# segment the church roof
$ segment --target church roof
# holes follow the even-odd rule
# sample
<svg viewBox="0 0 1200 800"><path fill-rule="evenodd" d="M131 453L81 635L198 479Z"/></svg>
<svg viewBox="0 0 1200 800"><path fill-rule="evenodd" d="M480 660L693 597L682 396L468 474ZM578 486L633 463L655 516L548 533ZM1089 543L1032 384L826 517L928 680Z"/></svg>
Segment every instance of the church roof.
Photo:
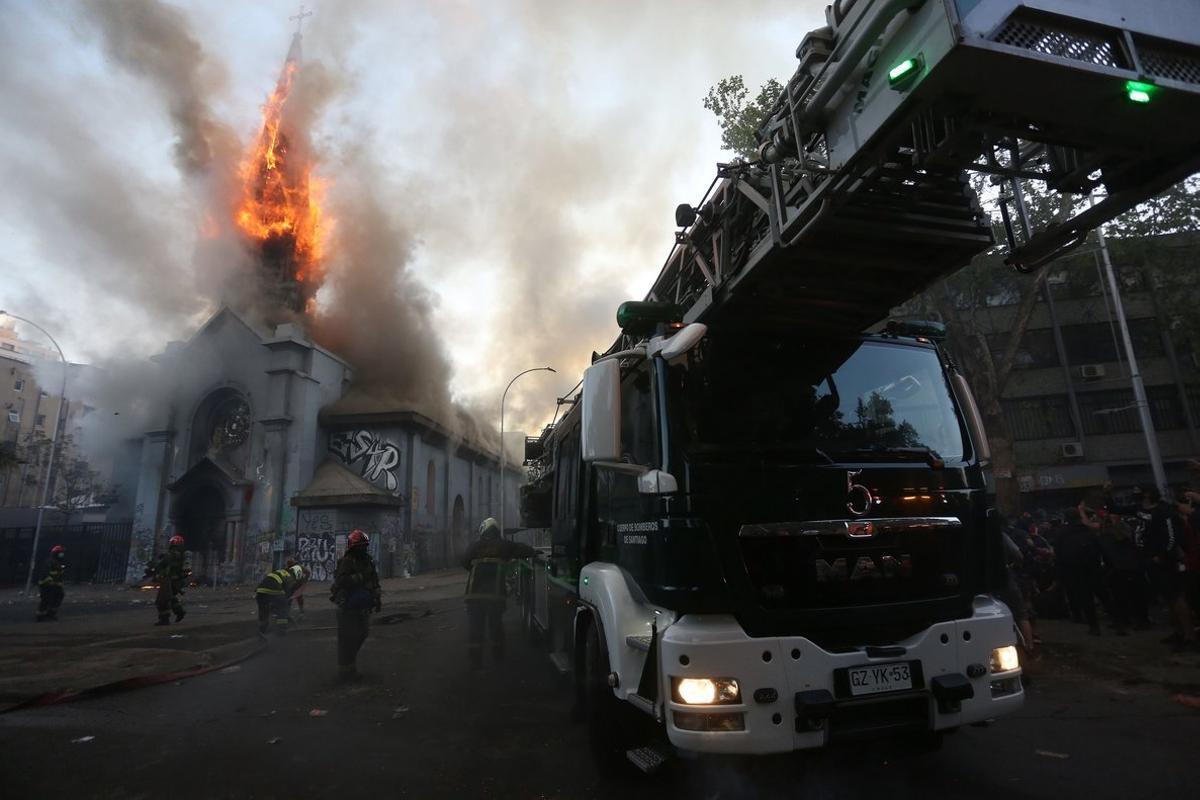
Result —
<svg viewBox="0 0 1200 800"><path fill-rule="evenodd" d="M210 453L199 460L179 478L167 486L168 490L175 491L201 476L216 474L231 486L246 485L250 483L239 469L219 453Z"/></svg>
<svg viewBox="0 0 1200 800"><path fill-rule="evenodd" d="M336 460L327 459L316 467L313 478L307 486L292 497L291 504L297 507L352 505L379 505L400 507L404 500L381 489L353 472Z"/></svg>

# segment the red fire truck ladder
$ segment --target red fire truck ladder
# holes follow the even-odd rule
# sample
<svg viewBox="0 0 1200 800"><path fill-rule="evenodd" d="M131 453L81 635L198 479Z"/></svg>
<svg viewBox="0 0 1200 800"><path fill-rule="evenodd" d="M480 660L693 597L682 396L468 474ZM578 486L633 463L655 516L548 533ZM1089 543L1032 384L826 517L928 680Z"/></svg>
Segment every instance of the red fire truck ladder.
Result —
<svg viewBox="0 0 1200 800"><path fill-rule="evenodd" d="M1027 272L1083 241L1089 231L1200 169L1200 6L1193 0L1088 0L1087 4L1062 0L840 0L827 9L828 26L808 34L798 49L799 66L758 132L759 158L719 165L716 179L698 205L678 207L676 242L646 299L678 303L687 321L748 318L856 332L884 318L891 309L995 244L992 227L967 179L968 172L987 173L999 192L1009 264ZM1043 230L1031 230L1021 191L1022 182L1033 180L1062 195L1067 212Z"/></svg>

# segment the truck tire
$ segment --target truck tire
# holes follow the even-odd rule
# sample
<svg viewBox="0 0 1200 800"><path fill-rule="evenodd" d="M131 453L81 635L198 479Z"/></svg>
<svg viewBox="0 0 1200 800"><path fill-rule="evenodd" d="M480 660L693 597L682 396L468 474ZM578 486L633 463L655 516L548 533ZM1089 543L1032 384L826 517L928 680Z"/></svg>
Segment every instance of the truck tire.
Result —
<svg viewBox="0 0 1200 800"><path fill-rule="evenodd" d="M601 643L597 621L593 619L588 623L583 642L579 700L582 720L587 725L589 738L593 753L598 761L608 766L626 765L625 752L629 747L628 727L619 702L613 695L608 683L608 676L611 672L608 655Z"/></svg>

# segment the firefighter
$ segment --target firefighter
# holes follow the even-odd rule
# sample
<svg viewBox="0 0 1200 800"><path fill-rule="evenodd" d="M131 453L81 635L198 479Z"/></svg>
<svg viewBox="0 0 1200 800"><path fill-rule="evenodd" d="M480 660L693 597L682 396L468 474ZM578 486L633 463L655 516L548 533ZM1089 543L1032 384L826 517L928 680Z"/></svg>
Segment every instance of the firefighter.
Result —
<svg viewBox="0 0 1200 800"><path fill-rule="evenodd" d="M288 629L290 600L302 577L302 571L298 564L269 572L261 581L255 593L258 610L259 629L260 635L266 636L269 628L269 618L273 618L276 631L281 635L285 635Z"/></svg>
<svg viewBox="0 0 1200 800"><path fill-rule="evenodd" d="M158 620L155 624L161 626L170 625L170 612L174 612L176 622L180 622L186 614L180 598L183 592L183 583L186 576L184 562L184 537L177 534L169 539L167 552L158 558L154 566L154 574L159 586L156 598L156 606L158 613Z"/></svg>
<svg viewBox="0 0 1200 800"><path fill-rule="evenodd" d="M64 599L64 579L66 562L65 549L62 545L55 544L51 549L47 564L46 574L39 582L40 602L36 617L37 621L57 621L57 612Z"/></svg>
<svg viewBox="0 0 1200 800"><path fill-rule="evenodd" d="M348 535L346 552L337 563L330 599L337 604L339 679L352 680L358 676L356 665L357 654L368 635L370 613L381 611L381 590L377 571L369 552L369 537L363 531L355 529Z"/></svg>
<svg viewBox="0 0 1200 800"><path fill-rule="evenodd" d="M472 545L463 559L463 566L469 570L465 599L468 617L468 656L471 669L481 669L483 665L483 646L486 633L491 642L495 661L502 661L504 654L504 638L502 617L506 603L505 564L509 559L530 557L536 554L535 550L527 545L502 539L499 522L490 516L482 522L479 529L479 540Z"/></svg>

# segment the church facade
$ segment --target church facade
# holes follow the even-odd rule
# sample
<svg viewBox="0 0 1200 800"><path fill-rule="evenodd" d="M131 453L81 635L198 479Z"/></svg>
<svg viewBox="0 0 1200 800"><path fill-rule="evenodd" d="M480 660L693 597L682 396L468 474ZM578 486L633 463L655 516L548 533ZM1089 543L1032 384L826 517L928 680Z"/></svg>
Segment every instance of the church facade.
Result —
<svg viewBox="0 0 1200 800"><path fill-rule="evenodd" d="M500 501L499 460L488 448L462 440L436 421L403 407L342 414L337 403L350 389L354 371L342 358L308 340L298 326L283 323L269 333L256 330L228 308L221 310L187 342L173 343L155 360L169 379L170 390L152 427L132 444L127 484L136 495L127 581L139 581L147 562L177 533L183 536L194 579L207 584L251 581L293 555L312 569L315 580L328 580L344 548L347 533L357 527L371 535L371 548L384 576L410 574L458 562L480 518L498 514ZM522 471L510 466L505 475L508 508L515 513Z"/></svg>

